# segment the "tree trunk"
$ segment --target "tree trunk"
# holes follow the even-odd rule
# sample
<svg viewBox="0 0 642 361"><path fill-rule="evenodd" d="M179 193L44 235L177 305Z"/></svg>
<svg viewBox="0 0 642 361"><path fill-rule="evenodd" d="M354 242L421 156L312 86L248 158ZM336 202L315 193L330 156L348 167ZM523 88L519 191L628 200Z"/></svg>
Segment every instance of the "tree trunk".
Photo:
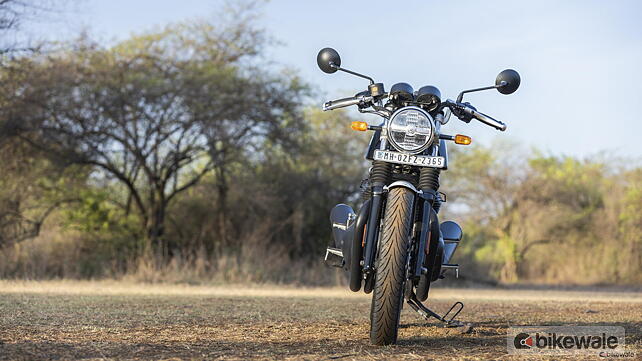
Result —
<svg viewBox="0 0 642 361"><path fill-rule="evenodd" d="M218 208L219 240L219 244L224 248L228 246L227 239L228 238L227 231L227 208L228 186L226 177L225 177L223 169L219 169L217 177L218 179L217 185L218 197Z"/></svg>
<svg viewBox="0 0 642 361"><path fill-rule="evenodd" d="M151 207L150 217L147 222L146 229L146 250L148 255L154 255L157 262L162 263L167 260L169 253L166 241L164 237L164 228L166 209L166 205L164 201L160 201Z"/></svg>

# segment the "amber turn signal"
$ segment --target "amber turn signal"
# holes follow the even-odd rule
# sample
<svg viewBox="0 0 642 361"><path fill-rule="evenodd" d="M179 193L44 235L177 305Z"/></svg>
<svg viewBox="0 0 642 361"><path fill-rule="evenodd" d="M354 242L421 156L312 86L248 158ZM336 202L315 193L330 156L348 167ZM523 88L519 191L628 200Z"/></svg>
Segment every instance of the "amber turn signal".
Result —
<svg viewBox="0 0 642 361"><path fill-rule="evenodd" d="M465 145L469 145L473 142L472 141L471 137L465 135L457 134L454 140L456 144Z"/></svg>
<svg viewBox="0 0 642 361"><path fill-rule="evenodd" d="M359 121L354 121L351 123L351 127L353 130L360 131L364 131L368 130L368 123Z"/></svg>

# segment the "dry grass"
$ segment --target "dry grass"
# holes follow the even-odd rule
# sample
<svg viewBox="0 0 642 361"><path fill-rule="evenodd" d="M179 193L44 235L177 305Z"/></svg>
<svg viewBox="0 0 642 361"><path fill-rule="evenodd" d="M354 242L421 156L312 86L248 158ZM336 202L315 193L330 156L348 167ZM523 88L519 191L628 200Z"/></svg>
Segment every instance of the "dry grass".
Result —
<svg viewBox="0 0 642 361"><path fill-rule="evenodd" d="M257 286L223 286L219 287L139 284L116 282L0 282L0 359L69 359L73 358L118 359L342 359L424 359L435 358L506 359L506 328L511 325L569 324L578 325L608 324L625 326L627 333L627 344L640 355L642 351L642 294L633 292L600 292L450 289L433 289L431 305L442 313L455 300L462 300L467 304L460 318L474 325L473 332L465 334L423 321L407 306L403 312L399 346L375 347L368 343L369 296L340 289L301 288Z"/></svg>

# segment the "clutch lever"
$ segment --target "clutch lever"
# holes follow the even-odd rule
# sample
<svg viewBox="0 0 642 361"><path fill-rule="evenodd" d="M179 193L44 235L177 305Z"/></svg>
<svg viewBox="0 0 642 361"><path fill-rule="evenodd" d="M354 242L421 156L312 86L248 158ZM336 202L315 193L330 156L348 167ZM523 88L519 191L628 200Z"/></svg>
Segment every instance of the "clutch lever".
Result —
<svg viewBox="0 0 642 361"><path fill-rule="evenodd" d="M325 102L322 107L323 111L326 111L359 104L365 104L373 101L373 96L354 96L356 97L351 97L334 100Z"/></svg>

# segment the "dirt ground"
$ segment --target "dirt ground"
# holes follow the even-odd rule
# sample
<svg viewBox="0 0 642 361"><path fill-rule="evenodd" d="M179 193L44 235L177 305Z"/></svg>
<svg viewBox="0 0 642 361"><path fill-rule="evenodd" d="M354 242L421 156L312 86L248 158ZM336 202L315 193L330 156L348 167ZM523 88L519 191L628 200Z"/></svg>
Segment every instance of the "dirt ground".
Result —
<svg viewBox="0 0 642 361"><path fill-rule="evenodd" d="M628 292L462 289L433 289L429 306L442 313L457 299L467 304L459 318L474 325L468 334L442 327L436 321L426 322L409 307L404 308L398 346L372 347L368 341L370 296L341 289L302 289L282 287L146 285L111 282L0 282L0 360L89 359L316 359L334 360L371 359L508 359L506 352L506 328L511 325L617 325L625 327L627 348L642 360L642 293Z"/></svg>

